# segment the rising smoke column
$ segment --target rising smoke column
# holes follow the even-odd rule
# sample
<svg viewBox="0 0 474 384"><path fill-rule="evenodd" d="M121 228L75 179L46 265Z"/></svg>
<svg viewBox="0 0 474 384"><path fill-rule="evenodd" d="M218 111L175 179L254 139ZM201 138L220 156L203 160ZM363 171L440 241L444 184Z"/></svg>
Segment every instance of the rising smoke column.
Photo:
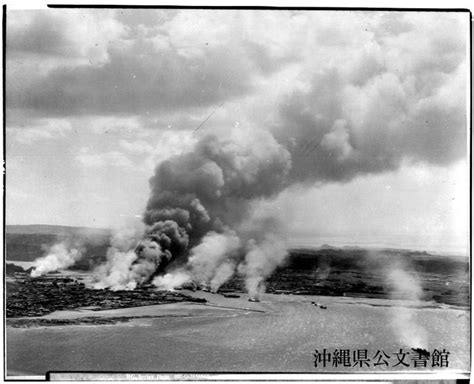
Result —
<svg viewBox="0 0 474 384"><path fill-rule="evenodd" d="M266 131L243 129L233 131L226 139L215 135L207 135L198 142L193 152L171 158L159 166L150 182L152 191L143 220L149 227L149 236L160 236L159 224L166 220L175 222L177 226L189 236L189 252L172 252L172 261L179 266L174 272L155 279L154 284L162 288L170 288L191 280L202 286L215 291L234 274L237 267L245 258L245 242L252 241L252 249L258 248L258 241L239 233L239 226L249 218L251 203L257 199L270 197L278 193L286 187L288 174L291 168L291 161L288 151L274 140L273 136ZM253 263L246 270L251 275Z"/></svg>
<svg viewBox="0 0 474 384"><path fill-rule="evenodd" d="M449 18L441 24L454 33L447 34L435 28L426 28L425 16L402 16L398 19L400 31L381 17L370 18L371 32L367 33L365 18L347 23L347 38L325 39L327 25L312 20L300 30L315 32L305 51L297 55L291 50L291 58L307 57L308 61L295 76L285 80L295 84L279 94L266 117L258 127L231 129L219 134L206 135L199 140L192 151L170 158L159 165L150 181L151 193L144 215L146 230L141 245L132 250L130 266L140 264L140 274L128 274L132 286L154 278L156 273L169 272L153 281L160 287L173 287L196 278L216 287L236 269L245 273L249 289L259 291L263 276L268 276L267 263L273 267L284 259L283 247L270 251L279 231L265 228L267 237L243 230L251 215L252 204L276 195L286 188L295 185L321 185L325 183L347 182L359 176L397 170L401 165L419 162L443 166L466 156L466 78L465 39L460 39L460 24ZM240 240L239 251L217 257L220 263L191 261L207 258L199 249L204 249L220 235L224 235L233 230ZM210 269L203 272L197 265ZM417 42L416 50L410 42Z"/></svg>
<svg viewBox="0 0 474 384"><path fill-rule="evenodd" d="M34 268L31 273L31 277L38 277L50 272L52 272L70 267L76 263L83 255L83 247L79 244L72 244L68 241L64 241L53 245L49 250L47 254L43 257L36 259L35 262Z"/></svg>
<svg viewBox="0 0 474 384"><path fill-rule="evenodd" d="M163 289L171 289L192 280L216 290L237 270L245 275L247 289L255 296L263 289L263 280L285 259L284 245L271 245L277 241L278 228L263 227L263 234L245 229L251 220L253 203L272 198L285 189L294 185L349 181L362 174L378 173L398 168L405 160L434 162L431 158L431 153L411 150L415 140L409 143L400 141L399 135L406 139L416 135L418 146L426 142L419 139L418 127L408 130L395 112L404 99L398 89L398 80L387 74L378 75L369 85L378 109L367 103L368 110L354 115L365 117L356 121L346 114L353 99L348 95L354 90L338 71L326 70L315 76L307 90L295 92L287 101L279 106L279 123L269 131L258 128L235 128L225 133L204 135L191 151L171 157L158 165L150 181L151 192L143 217L146 228L138 246L128 250L110 251L109 264L99 281L99 286L131 289L150 280ZM232 230L240 240L238 251L225 252L217 257L211 252L200 252L201 249L221 248L215 244L208 246L220 234L223 242ZM403 121L411 121L417 126L429 120L425 108L437 98L425 100L422 104L424 113L413 111L411 104L402 109L406 115ZM446 116L459 116L457 107L447 105ZM448 162L452 159L451 152L446 148L446 154L438 159ZM457 141L448 147L458 148L463 139L456 135ZM459 129L464 124L453 118L453 124ZM386 125L392 128L387 130L376 129ZM208 257L219 262L203 262ZM117 273L115 264L122 265Z"/></svg>
<svg viewBox="0 0 474 384"><path fill-rule="evenodd" d="M94 271L94 276L96 280L94 288L100 289L108 287L114 290L123 289L132 289L136 287L138 277L132 272L132 265L137 259L137 254L133 251L138 241L143 238L144 229L143 226L130 224L130 225L117 229L112 235L110 242L111 244L107 251L106 262L98 266Z"/></svg>
<svg viewBox="0 0 474 384"><path fill-rule="evenodd" d="M287 255L287 250L284 242L272 234L267 234L262 242L258 243L253 239L249 240L247 244L247 251L244 262L239 265L239 271L246 276L245 284L250 297L258 300L260 296L265 290L264 282L266 278L270 276L273 271L283 262Z"/></svg>
<svg viewBox="0 0 474 384"><path fill-rule="evenodd" d="M203 286L209 286L210 290L215 292L228 279L233 275L239 255L241 245L241 241L234 231L228 231L223 233L209 232L203 239L200 244L193 248L191 251L188 263L195 281Z"/></svg>
<svg viewBox="0 0 474 384"><path fill-rule="evenodd" d="M202 240L200 244L191 249L189 258L185 268L181 268L178 272L156 277L153 282L158 287L164 289L172 289L181 285L184 283L193 281L202 288L208 288L214 292L233 275L240 256L241 241L235 231L228 231L221 233L210 231Z"/></svg>
<svg viewBox="0 0 474 384"><path fill-rule="evenodd" d="M143 218L146 227L142 239L133 250L128 243L126 247L112 246L107 257L109 262L100 268L98 287L106 287L131 289L151 279L167 267L171 272L153 279L155 285L168 289L192 280L215 291L229 278L233 275L238 266L245 258L245 251L255 252L260 243L259 239L239 231L239 227L249 219L252 202L274 196L287 187L287 176L291 168L291 158L288 151L274 139L269 132L257 129L234 129L227 136L207 135L200 139L192 151L170 158L159 165L150 181L151 193ZM251 275L253 262L245 270ZM252 247L246 246L251 241Z"/></svg>
<svg viewBox="0 0 474 384"><path fill-rule="evenodd" d="M415 271L403 262L395 260L393 260L385 266L385 273L390 290L391 299L406 300L417 302L423 300L423 289L422 284ZM390 322L393 330L401 342L408 346L414 346L417 348L427 348L428 338L428 331L423 327L423 322L417 319L418 309L402 305L400 306L391 308Z"/></svg>
<svg viewBox="0 0 474 384"><path fill-rule="evenodd" d="M188 238L184 230L173 221L167 220L156 223L148 229L130 226L116 232L111 240L111 245L107 252L107 262L101 265L94 271L96 280L95 288L110 288L114 290L125 289L134 289L139 285L148 282L150 278L159 268L162 264L170 260L173 254L178 255L186 249Z"/></svg>

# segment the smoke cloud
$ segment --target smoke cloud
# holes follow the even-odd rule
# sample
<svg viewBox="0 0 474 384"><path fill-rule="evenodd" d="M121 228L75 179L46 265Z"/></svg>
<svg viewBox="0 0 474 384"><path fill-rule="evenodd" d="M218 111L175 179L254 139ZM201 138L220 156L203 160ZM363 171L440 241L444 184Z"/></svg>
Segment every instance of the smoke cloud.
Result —
<svg viewBox="0 0 474 384"><path fill-rule="evenodd" d="M135 263L139 257L134 250L138 241L143 238L144 227L134 224L119 229L111 236L111 246L107 249L106 262L98 266L94 271L94 275L96 282L93 287L98 289L109 288L113 290L128 289L134 289L138 283L143 281L144 274L143 270L150 266L149 258L145 258L139 263Z"/></svg>
<svg viewBox="0 0 474 384"><path fill-rule="evenodd" d="M143 214L143 228L118 231L112 238L106 262L95 270L97 288L130 289L149 282L168 289L190 281L216 290L236 272L244 274L248 291L255 296L263 289L265 280L286 256L281 227L286 224L276 219L255 220L253 208L294 186L351 181L358 176L395 170L405 163L421 162L443 166L467 156L466 84L467 65L466 54L468 25L465 16L423 13L345 12L192 12L166 12L146 12L146 23L136 21L143 18L122 12L83 16L91 20L104 19L98 28L85 34L72 22L76 14L41 13L29 15L21 12L9 19L12 27L8 37L16 70L8 72L9 115L19 115L17 128L23 130L23 116L123 116L136 118L147 126L161 126L156 121L194 120L207 107L221 103L223 114L214 116L212 135L202 128L193 149L160 162L150 180L151 193ZM71 265L80 258L81 250L58 244L37 266L36 273ZM30 71L30 60L15 60L25 54L45 56L34 65L42 70ZM89 154L104 166L103 154ZM392 280L407 280L407 287L417 288L401 275ZM130 159L121 157L122 165L135 163ZM239 127L229 128L237 119L243 121ZM19 88L18 78L30 79ZM67 93L59 92L66 83L70 85Z"/></svg>
<svg viewBox="0 0 474 384"><path fill-rule="evenodd" d="M144 229L123 241L122 235L115 239L107 253L107 262L96 270L97 288L133 289L142 284L151 282L161 288L173 288L190 281L216 291L236 272L244 275L247 289L253 298L264 292L264 281L286 258L284 241L279 235L282 223L270 215L266 220L255 219L252 209L260 202L269 200L291 186L308 183L345 182L359 175L381 172L397 168L404 161L423 161L439 164L447 163L459 156L450 149L462 147L464 140L463 113L455 103L442 104L440 100L455 89L464 89L460 81L463 65L455 69L454 83L432 88L423 98L407 85L403 78L384 72L383 68L354 88L353 78L342 71L324 69L314 76L307 90L296 91L278 108L279 122L271 127L237 126L228 131L218 131L202 136L191 150L171 157L159 164L150 180L151 193L143 215ZM431 152L425 145L427 137L437 143L448 143ZM416 294L418 288L397 270L400 278ZM434 121L433 108L452 120ZM457 127L447 140L445 123ZM409 100L420 100L414 106L405 100L410 90ZM394 292L401 293L401 286L393 285ZM353 104L358 96L363 104ZM427 122L431 127L428 132L424 126ZM384 124L388 129L378 130ZM411 128L404 125L409 120ZM398 280L390 275L390 281Z"/></svg>
<svg viewBox="0 0 474 384"><path fill-rule="evenodd" d="M426 330L416 318L417 312L416 308L410 308L402 305L391 309L391 324L393 329L401 342L408 346L416 348L427 348L427 342L428 334ZM385 271L389 287L391 288L390 295L392 299L416 301L423 300L423 291L421 283L415 272L402 262L390 262Z"/></svg>
<svg viewBox="0 0 474 384"><path fill-rule="evenodd" d="M212 231L205 236L200 244L191 250L191 255L188 262L192 275L198 284L205 287L209 286L212 291L217 291L222 284L233 275L236 265L236 260L239 256L240 240L234 231L231 231L221 234Z"/></svg>
<svg viewBox="0 0 474 384"><path fill-rule="evenodd" d="M202 137L193 150L170 158L159 165L150 181L151 193L143 218L145 227L141 233L124 234L119 232L108 251L107 262L96 269L97 288L130 289L151 281L160 288L171 289L190 281L216 292L237 270L243 271L249 280L249 288L259 273L265 279L283 258L284 251L280 251L281 243L273 239L274 245L270 245L270 236L279 225L276 221L256 224L252 224L251 208L254 201L275 196L287 186L287 176L291 168L291 159L288 151L274 139L268 131L255 129L234 129L226 136L214 134ZM258 263L255 258L259 256L263 257ZM274 252L273 259L269 252Z"/></svg>
<svg viewBox="0 0 474 384"><path fill-rule="evenodd" d="M264 280L271 275L275 268L281 264L287 255L287 251L284 243L274 236L268 234L261 244L252 239L247 243L247 253L244 262L240 265L239 269L246 277L245 282L250 298L255 299L259 299L260 295L265 292Z"/></svg>
<svg viewBox="0 0 474 384"><path fill-rule="evenodd" d="M206 135L196 145L193 151L166 160L158 166L150 182L152 192L144 216L144 221L148 228L147 238L161 238L164 223L172 224L181 241L174 237L170 245L170 257L166 260L175 271L167 275L154 279L154 284L161 288L174 287L185 281L193 281L216 292L238 269L250 277L259 274L253 268L259 268L267 274L278 264L279 256L271 262L269 257L264 257L260 264L253 261L255 254L267 255L269 251L268 239L260 243L258 231L253 234L246 229L251 218L252 201L266 199L276 195L287 187L287 176L291 168L291 158L286 148L279 144L269 132L256 129L234 129L228 136ZM245 267L238 267L246 258L246 253L250 253L250 260Z"/></svg>
<svg viewBox="0 0 474 384"><path fill-rule="evenodd" d="M157 276L153 281L153 285L157 287L162 290L174 290L174 289L192 281L192 277L188 273L181 271L176 271L172 273L167 273L161 276Z"/></svg>
<svg viewBox="0 0 474 384"><path fill-rule="evenodd" d="M70 267L80 260L84 251L80 245L73 245L66 241L65 241L52 245L46 256L36 259L35 262L34 268L31 272L31 277L39 277L45 274Z"/></svg>
<svg viewBox="0 0 474 384"><path fill-rule="evenodd" d="M363 65L357 66L355 61L364 59L356 55L341 66L322 65L319 72L311 76L306 87L294 91L285 97L278 107L277 116L271 130L278 142L285 146L291 154L293 165L289 176L291 183L347 182L360 175L378 173L397 169L404 163L425 163L443 166L465 157L467 146L466 126L466 62L458 58L450 64L448 77L445 68L436 66L423 67L422 62L427 59L424 55L412 54L409 59L414 61L414 65L393 71L392 61L369 51L369 57L377 61L377 68L360 78ZM462 46L453 41L448 44L443 41L446 51L461 52ZM397 45L383 40L379 43L382 49L396 51ZM438 48L434 43L425 49L433 50L432 57L439 55ZM423 79L423 84L413 83L417 78Z"/></svg>
<svg viewBox="0 0 474 384"><path fill-rule="evenodd" d="M293 185L348 181L359 175L382 172L397 168L405 161L423 161L439 164L449 163L460 155L452 150L461 147L465 139L463 113L457 103L440 103L444 96L455 89L465 89L461 83L463 63L454 68L453 83L427 89L422 96L406 82L407 72L396 76L383 66L362 81L351 72L325 68L315 75L306 89L293 92L279 107L277 123L268 127L237 126L227 131L218 131L202 136L191 151L173 156L158 165L150 181L151 192L143 217L145 228L142 238L134 249L111 251L110 268L102 275L115 276L107 286L132 288L150 281L159 287L175 287L185 281L191 281L215 291L237 271L245 276L246 286L251 296L257 297L264 289L264 281L286 257L284 241L279 234L283 223L270 216L267 221L254 219L252 209L260 202L269 200ZM447 142L445 123L456 128L445 146L425 147L426 141L441 143ZM449 120L433 120L433 107ZM113 269L116 257L123 259L119 273Z"/></svg>
<svg viewBox="0 0 474 384"><path fill-rule="evenodd" d="M187 282L193 282L203 289L209 289L214 292L233 275L240 249L240 240L234 231L230 231L223 233L218 233L211 230L202 240L200 244L193 248L190 252L190 256L186 267L165 275L154 279L153 284L162 289L173 289Z"/></svg>

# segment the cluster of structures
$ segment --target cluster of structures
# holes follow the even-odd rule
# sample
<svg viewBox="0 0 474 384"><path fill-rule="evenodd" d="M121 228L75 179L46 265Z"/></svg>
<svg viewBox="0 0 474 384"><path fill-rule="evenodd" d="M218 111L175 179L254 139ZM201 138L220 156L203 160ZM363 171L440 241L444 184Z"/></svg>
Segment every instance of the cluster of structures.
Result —
<svg viewBox="0 0 474 384"><path fill-rule="evenodd" d="M157 291L153 287L142 286L138 289L130 291L113 291L106 289L88 289L85 284L72 277L60 277L53 275L47 275L37 278L32 278L25 272L15 271L6 281L6 318L21 317L38 317L59 310L82 308L86 307L93 310L101 310L180 302L184 301L193 302L206 302L205 299L197 298L178 292Z"/></svg>

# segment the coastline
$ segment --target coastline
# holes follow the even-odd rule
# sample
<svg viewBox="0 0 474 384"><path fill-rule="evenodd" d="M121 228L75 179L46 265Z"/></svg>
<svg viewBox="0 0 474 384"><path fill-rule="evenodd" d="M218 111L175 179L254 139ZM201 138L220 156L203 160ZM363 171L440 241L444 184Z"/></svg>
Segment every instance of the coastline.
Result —
<svg viewBox="0 0 474 384"><path fill-rule="evenodd" d="M124 321L107 324L80 324L17 328L7 326L7 366L9 375L20 372L27 375L38 375L57 370L80 371L219 372L303 372L309 373L336 372L373 372L375 367L314 367L314 349L368 349L372 355L378 350L391 351L423 347L428 350L445 349L450 352L450 366L441 368L441 372L469 371L469 313L467 309L436 307L431 303L411 303L380 299L265 294L259 303L249 302L245 293L238 298L226 298L222 295L199 291L189 293L196 297L206 298L209 303L176 303L98 311L83 309L71 311L58 311L42 317L46 319L79 319L93 316L100 319L128 318ZM375 372L406 371L413 372L434 371L434 367L414 368L377 366ZM422 345L410 345L413 329L419 334L426 334ZM399 314L403 316L405 328L397 326ZM312 301L326 307L314 306Z"/></svg>

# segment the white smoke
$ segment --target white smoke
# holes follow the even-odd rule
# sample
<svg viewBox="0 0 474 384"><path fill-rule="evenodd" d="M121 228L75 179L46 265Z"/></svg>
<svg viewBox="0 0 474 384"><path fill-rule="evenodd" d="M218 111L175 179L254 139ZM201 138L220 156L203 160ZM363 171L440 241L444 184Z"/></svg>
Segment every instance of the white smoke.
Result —
<svg viewBox="0 0 474 384"><path fill-rule="evenodd" d="M146 229L134 252L135 258L130 247L109 251L108 259L111 265L102 267L107 270L102 276L118 277L113 279L102 277L100 281L110 287L134 287L153 278L153 283L160 288L173 288L190 281L215 292L231 277L245 257L247 239L260 238L261 234L247 233L241 227L242 223L249 221L253 201L275 196L285 188L291 161L288 151L267 131L249 127L228 131L223 135L206 135L198 141L192 151L171 157L158 165L150 181L151 193L143 216ZM115 272L116 255L125 259ZM165 272L169 272L163 276L154 276Z"/></svg>
<svg viewBox="0 0 474 384"><path fill-rule="evenodd" d="M222 284L233 275L235 268L235 260L238 256L238 252L240 247L240 240L234 231L228 231L224 233L218 233L210 231L203 239L201 243L192 249L188 264L192 275L198 284L205 286L210 286L212 291L217 291Z"/></svg>
<svg viewBox="0 0 474 384"><path fill-rule="evenodd" d="M139 281L140 271L133 264L137 259L137 255L134 250L137 243L143 236L143 225L133 224L116 230L111 239L111 245L107 252L107 259L105 263L97 267L94 271L95 283L94 288L98 289L109 288L113 290L130 289L134 289Z"/></svg>
<svg viewBox="0 0 474 384"><path fill-rule="evenodd" d="M250 298L257 299L264 293L265 289L264 281L284 260L288 254L287 249L284 243L274 235L269 234L265 236L262 242L258 242L253 239L249 240L247 246L247 253L244 262L239 265L239 272L245 275L245 282L246 288L249 294Z"/></svg>
<svg viewBox="0 0 474 384"><path fill-rule="evenodd" d="M233 276L235 271L236 267L235 263L229 262L224 262L216 269L213 277L210 282L210 288L211 292L217 292L222 285Z"/></svg>
<svg viewBox="0 0 474 384"><path fill-rule="evenodd" d="M403 305L391 308L391 324L393 329L401 342L410 347L417 348L427 348L427 343L428 333L422 325L417 319L417 314L419 311L415 308L410 308ZM386 268L386 276L391 289L390 293L391 299L398 299L414 301L415 303L422 300L423 296L423 290L420 281L414 272L409 272L407 266L400 262L392 262L390 266Z"/></svg>
<svg viewBox="0 0 474 384"><path fill-rule="evenodd" d="M50 248L46 256L36 259L35 262L34 268L31 273L31 277L38 277L50 272L52 272L70 267L83 256L83 250L78 246L72 246L66 242L62 242L54 245Z"/></svg>
<svg viewBox="0 0 474 384"><path fill-rule="evenodd" d="M245 276L246 287L252 297L264 291L264 281L286 257L286 247L276 234L280 232L265 225L258 234L242 227L251 219L253 204L270 200L292 185L341 181L348 181L360 175L396 169L406 158L433 161L431 151L415 157L418 151L411 147L415 140L399 142L399 137L420 137L437 130L440 119L431 119L432 108L409 113L413 118L413 129L399 118L400 105L406 102L402 85L411 83L395 78L391 72L378 74L362 88L370 90L362 115L351 109L355 87L344 72L325 67L313 76L307 88L288 94L286 101L279 104L277 122L271 126L244 125L228 129L216 129L200 138L191 150L171 157L158 164L150 181L151 192L142 218L146 227L141 240L136 239L138 246L117 247L113 244L107 255L108 262L100 270L100 286L107 286L113 289L131 289L152 279L155 285L176 287L177 282L190 280L215 291L237 271ZM397 129L379 130L381 120L390 122L390 127L411 130L400 136ZM447 110L458 129L465 123L459 123L457 107ZM457 148L465 139L464 133L455 137L449 146ZM439 130L439 142L444 142L445 128ZM453 155L447 152L443 161L452 161ZM154 275L170 273L164 281ZM393 93L394 99L379 96ZM421 95L412 95L411 100L421 99ZM366 137L376 137L376 145ZM433 120L433 128L424 122ZM433 89L433 97L438 93L439 89ZM426 140L421 140L419 144L424 147Z"/></svg>
<svg viewBox="0 0 474 384"><path fill-rule="evenodd" d="M137 256L133 250L131 251L122 252L115 248L109 248L107 255L107 262L97 267L94 272L94 276L97 281L94 285L94 288L99 289L110 288L113 290L130 289L134 289L137 284L130 272L132 264L137 258Z"/></svg>
<svg viewBox="0 0 474 384"><path fill-rule="evenodd" d="M153 284L162 289L169 287L173 289L185 283L192 281L202 288L210 287L211 291L217 292L221 285L225 283L234 273L236 266L236 260L239 255L240 245L240 240L235 231L228 231L223 233L219 233L212 231L203 237L201 243L191 249L189 258L187 263L184 267L166 275L154 279Z"/></svg>
<svg viewBox="0 0 474 384"><path fill-rule="evenodd" d="M181 270L170 273L166 273L165 275L155 277L152 283L154 285L161 290L172 290L192 281L192 277L187 273Z"/></svg>

